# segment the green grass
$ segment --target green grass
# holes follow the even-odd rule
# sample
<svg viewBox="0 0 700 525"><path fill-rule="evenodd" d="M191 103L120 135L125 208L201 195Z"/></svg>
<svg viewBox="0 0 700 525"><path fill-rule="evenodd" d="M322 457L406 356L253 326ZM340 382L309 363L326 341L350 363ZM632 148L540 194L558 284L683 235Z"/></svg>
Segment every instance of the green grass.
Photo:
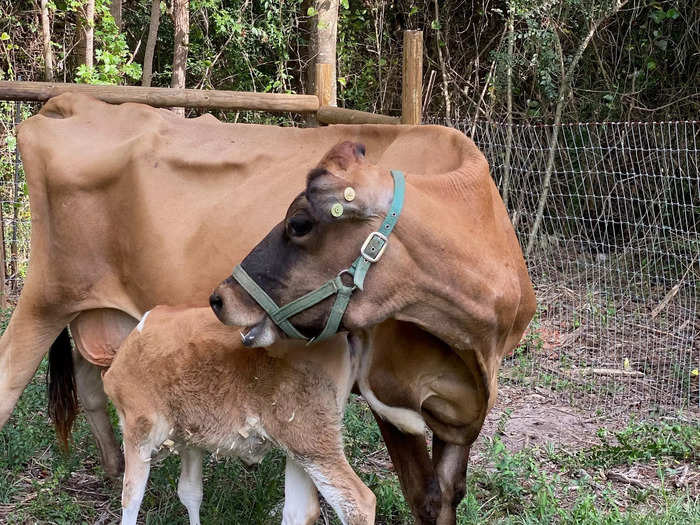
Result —
<svg viewBox="0 0 700 525"><path fill-rule="evenodd" d="M675 421L631 421L620 430L600 429L587 448L574 451L553 442L542 449L508 450L498 436L486 438L479 449L481 460L470 464L467 495L458 508L458 524L544 524L553 523L576 524L679 524L700 523L700 503L696 489L675 487L673 481L687 464L693 473L699 473L700 427L682 416ZM120 484L106 481L99 466L98 454L84 417L77 420L72 453L64 456L59 450L46 414L45 361L21 398L11 419L0 434L0 523L114 523L120 512ZM205 459L202 519L204 523L264 524L281 522L284 456L274 451L257 468L247 468L234 459ZM345 440L347 457L360 476L377 496L377 524L412 524L411 515L390 464L378 429L366 404L353 397L345 418ZM144 524L168 524L187 523L186 513L176 496L179 462L173 455L153 467L141 513ZM605 472L632 466L644 468L653 473L645 489L612 483L605 479ZM497 427L504 427L511 413L507 409L501 414ZM326 506L323 512L331 524L339 522Z"/></svg>
<svg viewBox="0 0 700 525"><path fill-rule="evenodd" d="M696 425L635 422L616 432L598 431L599 444L571 454L557 445L511 453L497 436L486 440L484 462L469 467L468 493L458 509L458 521L461 525L484 523L571 523L687 524L700 522L700 501L687 491L676 489L663 478L675 466L698 461L700 433ZM74 453L65 457L58 449L45 413L45 388L39 374L22 397L11 420L0 435L0 508L14 504L11 512L0 520L9 523L93 523L105 515L113 521L119 512L120 486L104 481L97 460L97 453L85 421L81 417L76 425ZM280 452L273 452L257 467L249 469L235 460L205 460L205 491L202 515L203 523L279 523L281 517L284 459ZM413 522L389 462L377 427L366 404L354 399L346 416L346 451L353 466L377 497L377 523L404 524ZM187 523L186 513L176 497L178 458L173 456L154 466L142 508L142 519L149 524ZM652 465L660 474L658 484L646 491L613 486L597 474L612 467L634 464ZM331 511L325 509L331 523L338 523ZM581 471L591 472L578 478L571 474Z"/></svg>

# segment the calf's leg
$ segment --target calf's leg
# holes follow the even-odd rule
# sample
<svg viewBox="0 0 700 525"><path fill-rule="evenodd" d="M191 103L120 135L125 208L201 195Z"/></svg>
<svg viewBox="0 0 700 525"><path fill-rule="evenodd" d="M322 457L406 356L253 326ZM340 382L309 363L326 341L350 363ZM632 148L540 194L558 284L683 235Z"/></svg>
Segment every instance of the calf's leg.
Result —
<svg viewBox="0 0 700 525"><path fill-rule="evenodd" d="M299 459L304 469L326 500L333 508L344 525L369 525L374 524L376 505L376 499L373 493L362 482L350 466L340 447L337 453L328 453L317 456L316 460Z"/></svg>
<svg viewBox="0 0 700 525"><path fill-rule="evenodd" d="M296 460L289 456L286 461L285 476L285 497L283 513L282 525L314 525L320 514L320 508L318 498L318 493L313 481L306 473Z"/></svg>
<svg viewBox="0 0 700 525"><path fill-rule="evenodd" d="M125 430L124 446L125 464L125 469L122 494L122 525L136 525L138 514L145 491L150 469L150 461L145 461L139 453L137 444L129 438L126 428Z"/></svg>
<svg viewBox="0 0 700 525"><path fill-rule="evenodd" d="M424 436L405 434L373 412L400 482L403 493L414 516L416 525L428 525L435 524L441 505L440 485L428 452Z"/></svg>
<svg viewBox="0 0 700 525"><path fill-rule="evenodd" d="M200 525L200 518L199 513L203 495L202 472L202 452L198 449L187 447L181 451L181 472L178 484L178 496L183 505L187 508L190 525Z"/></svg>
<svg viewBox="0 0 700 525"><path fill-rule="evenodd" d="M73 350L73 357L74 369L77 393L81 404L85 411L90 427L95 438L100 452L102 466L107 476L114 478L119 476L122 472L124 467L122 454L113 429L107 410L107 397L104 391L100 369L83 358L79 351Z"/></svg>

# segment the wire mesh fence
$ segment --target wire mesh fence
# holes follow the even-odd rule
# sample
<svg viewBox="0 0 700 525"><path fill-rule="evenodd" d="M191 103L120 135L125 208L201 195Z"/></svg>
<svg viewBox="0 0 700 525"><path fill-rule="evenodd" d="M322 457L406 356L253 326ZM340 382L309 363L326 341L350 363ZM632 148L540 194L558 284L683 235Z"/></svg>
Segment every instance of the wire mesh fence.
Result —
<svg viewBox="0 0 700 525"><path fill-rule="evenodd" d="M4 277L4 287L0 288L0 305L5 308L12 304L19 294L28 265L30 233L30 218L29 201L22 163L16 148L16 130L17 124L32 114L36 105L17 102L0 101L0 238L3 242L0 251L2 263L0 267L0 276Z"/></svg>
<svg viewBox="0 0 700 525"><path fill-rule="evenodd" d="M700 282L700 240L697 233L700 221L699 122L603 123L581 123L559 126L557 148L552 150L553 125L507 125L484 122L463 122L456 126L473 138L490 162L493 175L503 195L522 245L527 252L527 260L538 298L538 312L523 343L504 366L504 380L524 381L553 388L571 403L607 412L655 406L678 407L698 406L698 369L700 365L700 321L698 317Z"/></svg>
<svg viewBox="0 0 700 525"><path fill-rule="evenodd" d="M530 247L527 260L538 298L538 311L522 344L504 363L502 381L526 382L556 390L566 402L607 413L661 406L680 408L700 405L697 370L700 366L700 321L698 317L700 289L700 175L700 122L610 123L582 123L559 126L557 149L550 148L553 126L508 125L480 121L456 123L457 127L472 137L488 158L494 177L508 203L508 209L523 247ZM23 170L15 148L15 125L36 111L37 105L0 101L0 197L6 297L11 305L20 291L28 263L30 232L30 211Z"/></svg>

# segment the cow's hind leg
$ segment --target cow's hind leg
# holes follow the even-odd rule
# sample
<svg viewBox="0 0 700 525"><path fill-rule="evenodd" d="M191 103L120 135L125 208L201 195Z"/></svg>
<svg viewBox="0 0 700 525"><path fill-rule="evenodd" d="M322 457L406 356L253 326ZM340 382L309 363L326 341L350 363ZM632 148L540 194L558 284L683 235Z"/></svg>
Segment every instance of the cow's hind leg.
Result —
<svg viewBox="0 0 700 525"><path fill-rule="evenodd" d="M376 505L376 499L372 491L367 488L351 468L340 447L337 453L325 454L316 458L312 461L306 458L298 460L318 489L337 514L344 525L374 525Z"/></svg>
<svg viewBox="0 0 700 525"><path fill-rule="evenodd" d="M200 508L203 496L202 467L202 453L199 449L188 447L181 451L181 472L178 484L178 496L183 505L187 508L190 525L200 525Z"/></svg>
<svg viewBox="0 0 700 525"><path fill-rule="evenodd" d="M7 328L0 339L0 429L4 426L11 414L21 394L35 373L42 359L71 318L50 317L43 317L25 306L28 302L21 300L14 312Z"/></svg>
<svg viewBox="0 0 700 525"><path fill-rule="evenodd" d="M433 460L440 487L441 495L440 508L436 523L438 525L454 525L456 521L456 509L466 493L466 474L470 447L446 443L434 434L433 439Z"/></svg>
<svg viewBox="0 0 700 525"><path fill-rule="evenodd" d="M401 485L403 493L414 516L416 525L435 525L441 504L440 488L436 473L430 458L424 437L404 433L391 424L385 421L378 415L374 414Z"/></svg>
<svg viewBox="0 0 700 525"><path fill-rule="evenodd" d="M114 433L114 430L107 411L107 397L104 391L100 369L83 358L79 351L73 351L73 361L77 393L81 404L85 411L90 427L95 438L100 452L102 466L107 476L114 478L119 476L122 472L124 467L122 454Z"/></svg>

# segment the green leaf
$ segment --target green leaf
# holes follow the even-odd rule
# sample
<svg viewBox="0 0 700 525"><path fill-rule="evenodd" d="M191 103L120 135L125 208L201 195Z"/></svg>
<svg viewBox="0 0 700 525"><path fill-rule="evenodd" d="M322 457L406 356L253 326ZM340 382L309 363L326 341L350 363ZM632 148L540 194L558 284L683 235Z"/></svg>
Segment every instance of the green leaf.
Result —
<svg viewBox="0 0 700 525"><path fill-rule="evenodd" d="M318 13L318 11L313 7L309 7L307 10L307 16L312 17L317 15Z"/></svg>
<svg viewBox="0 0 700 525"><path fill-rule="evenodd" d="M440 30L441 26L439 20L436 19L431 22L431 29L436 30Z"/></svg>
<svg viewBox="0 0 700 525"><path fill-rule="evenodd" d="M338 77L337 81L344 87L346 86L347 80L345 77Z"/></svg>
<svg viewBox="0 0 700 525"><path fill-rule="evenodd" d="M349 0L341 0L341 4L345 9L349 9Z"/></svg>
<svg viewBox="0 0 700 525"><path fill-rule="evenodd" d="M4 32L0 35L0 40L5 41L10 39L10 37L8 33Z"/></svg>

